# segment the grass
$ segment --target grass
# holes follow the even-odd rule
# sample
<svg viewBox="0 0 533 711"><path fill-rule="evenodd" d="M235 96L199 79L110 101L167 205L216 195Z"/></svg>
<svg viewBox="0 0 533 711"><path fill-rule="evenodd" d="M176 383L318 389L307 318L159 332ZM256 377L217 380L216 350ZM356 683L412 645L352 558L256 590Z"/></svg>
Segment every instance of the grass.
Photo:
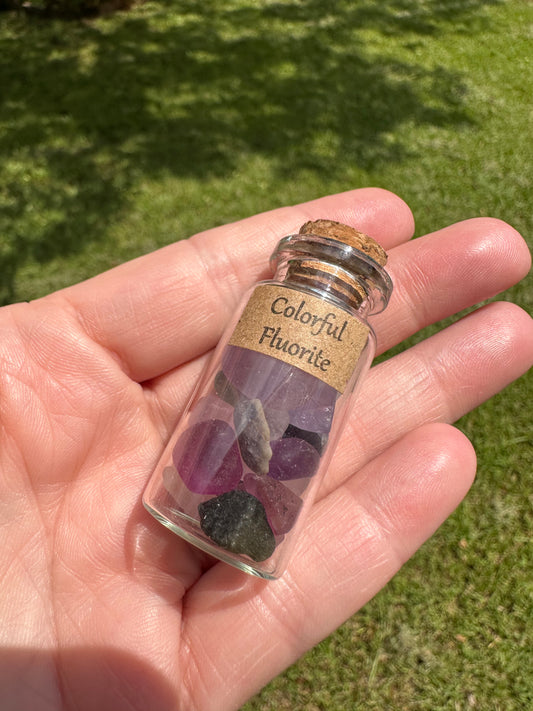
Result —
<svg viewBox="0 0 533 711"><path fill-rule="evenodd" d="M3 303L34 298L191 233L267 209L358 186L381 185L399 193L412 206L420 234L470 216L501 216L531 239L531 173L532 157L530 98L533 75L530 47L533 7L528 1L386 0L380 2L299 0L146 2L128 12L89 22L45 21L15 13L0 14L0 298ZM467 500L380 595L245 706L245 710L390 709L511 711L533 707L531 595L532 465L531 410L533 379L529 375L458 423L474 442L479 457L479 476ZM532 311L531 278L503 296Z"/></svg>

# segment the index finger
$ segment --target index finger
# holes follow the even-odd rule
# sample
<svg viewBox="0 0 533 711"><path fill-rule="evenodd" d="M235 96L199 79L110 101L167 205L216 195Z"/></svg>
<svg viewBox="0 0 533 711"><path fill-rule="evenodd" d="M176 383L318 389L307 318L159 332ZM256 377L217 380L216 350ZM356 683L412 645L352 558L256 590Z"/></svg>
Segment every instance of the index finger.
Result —
<svg viewBox="0 0 533 711"><path fill-rule="evenodd" d="M413 217L407 205L391 192L375 188L365 188L322 198L292 207L285 207L207 231L124 264L98 276L49 297L67 300L91 338L117 356L126 373L134 380L140 382L153 378L203 353L215 345L225 323L229 320L244 291L256 281L269 275L268 268L269 257L280 237L297 231L304 222L320 218L330 219L349 224L372 236L385 247L389 248L410 238L413 232Z"/></svg>

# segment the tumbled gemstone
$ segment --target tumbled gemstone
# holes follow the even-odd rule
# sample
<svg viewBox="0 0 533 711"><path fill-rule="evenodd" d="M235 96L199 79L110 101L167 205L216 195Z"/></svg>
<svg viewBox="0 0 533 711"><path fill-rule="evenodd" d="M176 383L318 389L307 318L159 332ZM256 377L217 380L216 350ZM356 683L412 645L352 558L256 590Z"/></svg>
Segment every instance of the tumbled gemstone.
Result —
<svg viewBox="0 0 533 711"><path fill-rule="evenodd" d="M264 506L256 497L244 490L236 489L204 502L199 505L200 525L205 534L219 546L233 553L246 555L258 562L265 560L271 556L274 551L276 543L273 532L268 522Z"/></svg>
<svg viewBox="0 0 533 711"><path fill-rule="evenodd" d="M173 462L181 478L189 490L199 494L219 494L230 490L236 487L242 475L243 469L238 446L233 429L225 421L215 419L194 424L182 433L173 449Z"/></svg>
<svg viewBox="0 0 533 711"><path fill-rule="evenodd" d="M285 534L293 527L302 505L302 500L282 483L268 476L256 476L249 474L244 477L243 483L244 489L261 501L265 509L268 521L275 535Z"/></svg>
<svg viewBox="0 0 533 711"><path fill-rule="evenodd" d="M323 450L326 445L328 440L328 434L319 433L302 429L292 424L289 424L283 435L283 438L295 437L304 440L313 446L319 454L322 454Z"/></svg>
<svg viewBox="0 0 533 711"><path fill-rule="evenodd" d="M236 404L234 412L234 421L241 455L244 462L252 471L261 474L267 474L272 451L270 445L270 430L266 420L261 401L257 399L248 400L242 399Z"/></svg>
<svg viewBox="0 0 533 711"><path fill-rule="evenodd" d="M320 456L316 448L304 440L294 437L288 437L271 443L272 451L272 457L270 461L269 474L272 478L279 480L287 480L313 476L316 472L320 461Z"/></svg>

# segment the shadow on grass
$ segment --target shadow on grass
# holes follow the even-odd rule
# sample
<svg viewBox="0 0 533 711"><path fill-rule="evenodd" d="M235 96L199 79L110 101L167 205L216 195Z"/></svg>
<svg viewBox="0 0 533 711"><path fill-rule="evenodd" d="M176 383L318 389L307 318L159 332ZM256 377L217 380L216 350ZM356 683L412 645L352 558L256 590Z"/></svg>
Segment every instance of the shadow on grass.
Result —
<svg viewBox="0 0 533 711"><path fill-rule="evenodd" d="M340 1L331 10L320 0L280 0L260 8L248 0L181 1L168 6L154 4L93 24L32 21L13 14L0 34L1 101L0 106L0 155L4 176L0 194L6 225L0 234L0 301L12 299L15 273L26 260L48 261L58 255L71 254L105 238L108 222L129 204L132 189L139 181L172 175L200 180L215 176L229 177L234 166L248 156L264 156L283 181L304 170L333 174L352 164L368 170L409 156L415 148L400 130L408 122L441 126L467 123L462 77L442 66L429 70L416 63L416 44L451 25L469 30L488 0L427 0L385 0L379 3ZM368 50L365 38L368 32L404 37L410 62Z"/></svg>

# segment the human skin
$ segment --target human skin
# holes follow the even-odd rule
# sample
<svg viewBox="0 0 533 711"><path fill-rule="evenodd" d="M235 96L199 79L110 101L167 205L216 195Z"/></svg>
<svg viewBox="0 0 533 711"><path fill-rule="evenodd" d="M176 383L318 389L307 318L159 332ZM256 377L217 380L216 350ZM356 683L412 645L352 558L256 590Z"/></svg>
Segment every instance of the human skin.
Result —
<svg viewBox="0 0 533 711"><path fill-rule="evenodd" d="M411 212L399 198L381 189L363 189L284 208L200 234L31 303L6 306L0 312L0 705L3 711L174 711L226 711L236 708L368 601L450 514L465 495L475 475L475 455L469 442L451 423L519 377L533 363L533 330L531 317L510 302L493 302L370 370L359 394L360 416L350 418L285 574L278 581L264 582L214 560L160 526L141 506L142 492L175 423L188 400L204 364L246 289L268 273L268 258L279 238L309 220L325 218L347 223L371 235L387 249L395 288L388 310L372 319L381 353L426 326L503 291L524 277L530 266L529 252L517 231L497 219L471 219L409 242L414 229Z"/></svg>

